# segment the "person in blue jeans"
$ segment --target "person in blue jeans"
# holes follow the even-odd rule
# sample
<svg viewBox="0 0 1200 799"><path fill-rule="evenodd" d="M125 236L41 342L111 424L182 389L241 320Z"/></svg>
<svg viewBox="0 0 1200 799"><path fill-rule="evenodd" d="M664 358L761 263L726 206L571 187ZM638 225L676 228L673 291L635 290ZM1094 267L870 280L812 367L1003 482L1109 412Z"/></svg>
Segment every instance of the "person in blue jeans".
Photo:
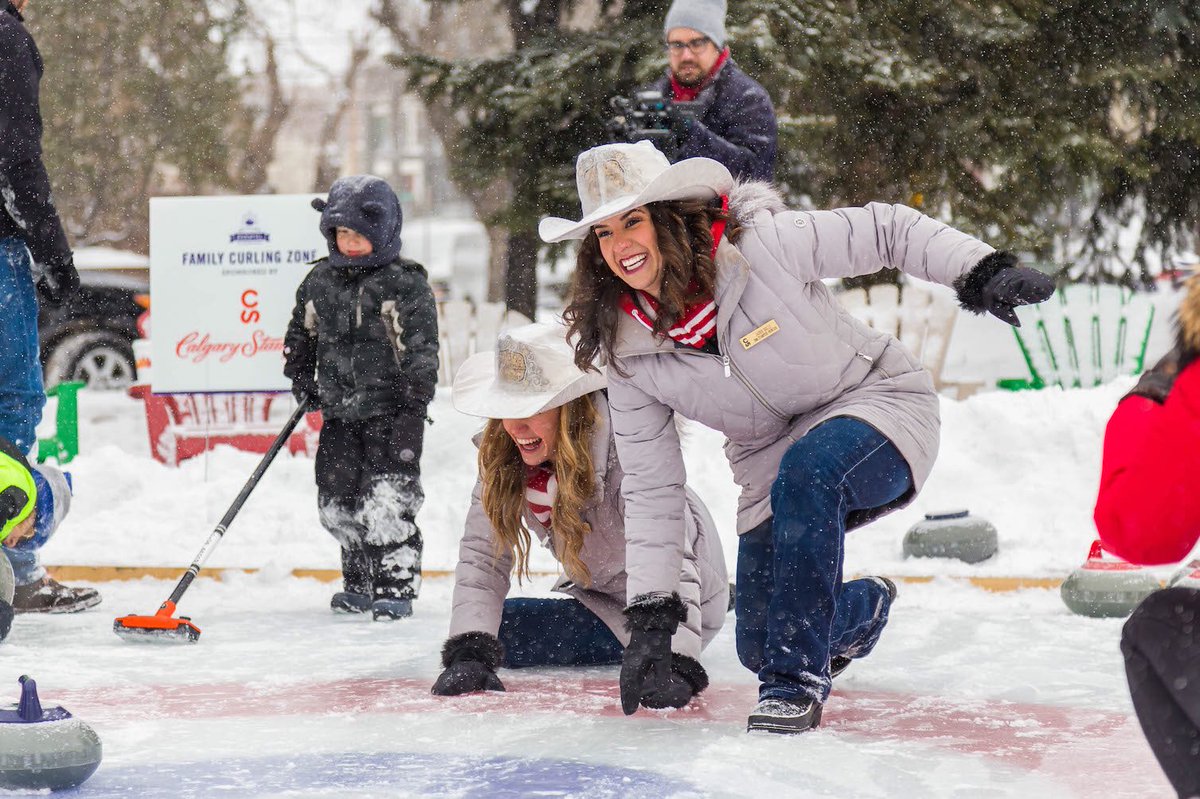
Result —
<svg viewBox="0 0 1200 799"><path fill-rule="evenodd" d="M758 703L748 715L747 730L798 734L819 725L835 671L872 650L888 618L896 587L882 576L843 581L844 537L848 531L911 501L931 470L938 446L939 402L930 376L896 338L857 321L843 309L823 280L861 276L892 266L912 278L953 286L963 307L1017 324L1014 306L1046 300L1054 290L1052 278L1018 264L1016 258L906 206L880 203L822 211L790 211L773 185L754 181L735 181L729 169L711 158L690 158L672 164L648 143L600 145L579 155L575 169L582 213L579 219L543 218L538 231L546 243L580 239L570 305L564 310L581 370L594 362L607 363L609 405L623 481L630 618L671 608L678 564L687 551L680 518L686 477L675 413L725 434L725 454L741 491L738 506L739 555L736 596L738 656L759 676ZM622 669L637 672L663 657L661 614L633 631L646 645L626 648ZM621 687L635 695L643 686L633 679Z"/></svg>
<svg viewBox="0 0 1200 799"><path fill-rule="evenodd" d="M532 323L501 335L495 351L473 355L458 371L453 386L453 403L459 411L489 419L477 438L479 474L460 547L449 637L442 650L443 671L432 689L435 694L452 695L481 690L505 690L496 669L544 666L592 666L621 664L627 647L639 645L627 628L624 511L620 498L622 474L615 455L602 374L577 369L562 325ZM701 652L721 628L728 610L728 586L722 553L711 518L699 498L689 492L686 501L688 551L676 579L680 617L675 628L664 634L669 653L657 666L657 676L629 707L682 707L709 684L699 658ZM565 572L553 589L565 598L507 598L514 570L519 580L528 576L528 558L533 535L547 548Z"/></svg>
<svg viewBox="0 0 1200 799"><path fill-rule="evenodd" d="M28 0L0 0L0 257L0 417L0 434L23 453L29 454L36 443L35 431L45 402L37 333L38 301L59 305L80 285L70 246L52 199L50 183L42 161L42 123L39 108L39 83L43 70L41 56L20 15ZM18 612L72 612L100 602L99 592L91 588L71 588L51 579L40 565L38 553L41 543L36 536L16 549L5 548L18 582L13 604Z"/></svg>

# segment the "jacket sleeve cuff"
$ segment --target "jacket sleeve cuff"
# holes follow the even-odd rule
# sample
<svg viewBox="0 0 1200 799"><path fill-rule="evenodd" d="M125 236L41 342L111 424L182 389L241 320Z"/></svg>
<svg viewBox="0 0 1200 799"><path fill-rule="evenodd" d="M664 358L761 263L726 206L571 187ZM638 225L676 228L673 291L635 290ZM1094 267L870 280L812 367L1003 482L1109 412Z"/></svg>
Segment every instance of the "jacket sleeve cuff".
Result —
<svg viewBox="0 0 1200 799"><path fill-rule="evenodd" d="M976 314L981 314L987 311L987 306L983 298L983 290L992 277L1004 269L1017 266L1018 262L1014 254L1004 251L996 251L979 260L971 269L954 280L953 285L961 308Z"/></svg>
<svg viewBox="0 0 1200 799"><path fill-rule="evenodd" d="M493 671L497 670L503 661L504 653L503 644L494 636L485 632L473 631L453 636L446 640L442 648L441 661L444 669L459 661L476 661L482 663Z"/></svg>
<svg viewBox="0 0 1200 799"><path fill-rule="evenodd" d="M687 608L677 591L670 594L647 594L636 597L623 612L626 617L625 628L630 632L637 630L668 630L673 634L680 623L687 619Z"/></svg>
<svg viewBox="0 0 1200 799"><path fill-rule="evenodd" d="M689 684L692 689L693 695L699 694L707 688L709 683L706 671L698 661L688 656L672 652L672 670Z"/></svg>

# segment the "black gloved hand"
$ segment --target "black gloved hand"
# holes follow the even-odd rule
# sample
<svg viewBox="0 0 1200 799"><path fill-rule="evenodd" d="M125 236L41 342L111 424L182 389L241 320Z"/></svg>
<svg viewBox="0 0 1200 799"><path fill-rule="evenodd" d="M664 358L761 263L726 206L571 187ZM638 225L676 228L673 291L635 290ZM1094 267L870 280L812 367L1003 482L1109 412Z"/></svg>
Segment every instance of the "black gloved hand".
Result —
<svg viewBox="0 0 1200 799"><path fill-rule="evenodd" d="M80 280L71 255L67 254L64 259L57 258L41 266L41 272L36 284L36 289L42 301L51 306L59 306L79 288Z"/></svg>
<svg viewBox="0 0 1200 799"><path fill-rule="evenodd" d="M1159 404L1164 404L1180 370L1180 349L1176 345L1151 368L1143 372L1134 388L1123 397L1140 396L1150 399Z"/></svg>
<svg viewBox="0 0 1200 799"><path fill-rule="evenodd" d="M486 690L505 691L505 687L495 673L503 659L503 647L495 636L482 632L468 632L451 637L445 643L442 650L442 664L444 668L431 690L434 695L449 696Z"/></svg>
<svg viewBox="0 0 1200 799"><path fill-rule="evenodd" d="M693 696L703 691L708 685L707 675L701 664L692 658L673 652L671 658L670 673L664 681L654 675L643 684L641 704L649 708L660 709L669 707L681 708L687 705Z"/></svg>
<svg viewBox="0 0 1200 799"><path fill-rule="evenodd" d="M319 405L319 393L317 379L311 375L303 375L293 378L291 391L298 404L310 410L315 410Z"/></svg>
<svg viewBox="0 0 1200 799"><path fill-rule="evenodd" d="M666 119L668 127L675 135L677 143L681 144L687 140L691 134L692 127L696 122L695 114L686 106L682 106L676 103L668 103L666 109Z"/></svg>
<svg viewBox="0 0 1200 799"><path fill-rule="evenodd" d="M619 682L623 713L627 715L633 714L641 703L651 707L682 707L690 699L692 692L686 681L673 673L670 641L680 622L686 619L687 609L677 592L667 596L650 596L636 599L624 612L627 618L626 626L631 634L630 641L624 652Z"/></svg>
<svg viewBox="0 0 1200 799"><path fill-rule="evenodd" d="M1017 306L1043 302L1053 295L1055 287L1054 278L1037 270L1017 265L1017 258L1012 253L996 251L981 259L972 269L955 280L953 284L961 307L976 314L981 314L986 311L1012 326L1020 327L1020 321L1013 309Z"/></svg>

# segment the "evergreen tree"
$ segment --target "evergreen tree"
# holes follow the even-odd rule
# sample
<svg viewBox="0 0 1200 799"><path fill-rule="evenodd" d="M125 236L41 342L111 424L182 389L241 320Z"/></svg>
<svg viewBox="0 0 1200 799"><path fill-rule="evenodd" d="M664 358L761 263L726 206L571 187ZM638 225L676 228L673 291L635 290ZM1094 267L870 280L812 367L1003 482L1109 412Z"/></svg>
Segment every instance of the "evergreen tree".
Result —
<svg viewBox="0 0 1200 799"><path fill-rule="evenodd" d="M1119 221L1144 212L1143 246L1178 247L1189 237L1200 197L1200 92L1196 92L1196 40L1200 0L1036 0L941 3L930 0L888 0L878 3L832 3L827 0L744 0L730 4L728 26L734 59L771 94L781 123L777 179L794 203L827 207L876 201L909 203L1000 246L1051 257L1065 236L1087 232L1092 243L1083 266L1112 277L1103 236ZM470 123L451 159L456 177L470 187L507 173L516 187L506 219L514 230L533 230L540 216L577 214L573 158L582 149L605 141L610 98L649 81L665 67L661 27L668 1L606 4L594 30L564 30L560 24L539 27L503 57L469 61L405 60L417 88L428 96L450 97Z"/></svg>

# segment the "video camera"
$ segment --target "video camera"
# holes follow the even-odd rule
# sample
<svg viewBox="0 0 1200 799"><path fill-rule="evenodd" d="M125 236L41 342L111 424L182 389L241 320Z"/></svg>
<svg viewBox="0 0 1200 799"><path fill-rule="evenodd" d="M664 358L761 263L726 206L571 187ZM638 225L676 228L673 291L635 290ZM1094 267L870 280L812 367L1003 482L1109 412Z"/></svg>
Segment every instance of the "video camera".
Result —
<svg viewBox="0 0 1200 799"><path fill-rule="evenodd" d="M616 114L608 124L609 135L614 141L631 143L644 140L650 141L673 162L677 159L678 139L672 127L672 116L681 115L695 119L700 114L697 102L676 101L667 97L658 89L635 91L631 97L614 97L609 101Z"/></svg>

